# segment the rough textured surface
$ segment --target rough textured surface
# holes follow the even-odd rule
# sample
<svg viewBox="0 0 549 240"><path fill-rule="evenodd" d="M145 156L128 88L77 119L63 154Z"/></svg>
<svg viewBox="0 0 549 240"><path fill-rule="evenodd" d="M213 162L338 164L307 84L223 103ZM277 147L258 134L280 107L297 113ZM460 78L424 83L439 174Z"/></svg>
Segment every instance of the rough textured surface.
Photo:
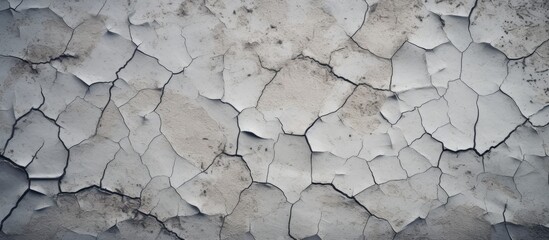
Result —
<svg viewBox="0 0 549 240"><path fill-rule="evenodd" d="M0 238L9 240L218 239L549 239L549 2L544 0L345 0L253 0L249 1L179 0L0 0Z"/></svg>

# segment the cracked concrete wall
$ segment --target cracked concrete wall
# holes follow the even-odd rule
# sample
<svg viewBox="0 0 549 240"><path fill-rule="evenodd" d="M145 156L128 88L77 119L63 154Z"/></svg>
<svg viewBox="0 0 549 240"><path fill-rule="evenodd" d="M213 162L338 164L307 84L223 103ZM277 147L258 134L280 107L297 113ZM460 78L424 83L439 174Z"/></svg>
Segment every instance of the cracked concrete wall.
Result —
<svg viewBox="0 0 549 240"><path fill-rule="evenodd" d="M155 0L0 0L0 239L158 239L549 239L549 2L542 0L297 0Z"/></svg>

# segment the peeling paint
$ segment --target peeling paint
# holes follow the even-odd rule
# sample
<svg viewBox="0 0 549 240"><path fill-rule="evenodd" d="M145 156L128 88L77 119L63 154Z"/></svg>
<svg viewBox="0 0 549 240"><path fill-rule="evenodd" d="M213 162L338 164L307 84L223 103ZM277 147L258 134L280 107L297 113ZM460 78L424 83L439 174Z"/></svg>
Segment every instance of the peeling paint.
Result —
<svg viewBox="0 0 549 240"><path fill-rule="evenodd" d="M0 239L158 239L549 239L549 1L427 0L214 1L164 0L146 1L82 0L0 0Z"/></svg>

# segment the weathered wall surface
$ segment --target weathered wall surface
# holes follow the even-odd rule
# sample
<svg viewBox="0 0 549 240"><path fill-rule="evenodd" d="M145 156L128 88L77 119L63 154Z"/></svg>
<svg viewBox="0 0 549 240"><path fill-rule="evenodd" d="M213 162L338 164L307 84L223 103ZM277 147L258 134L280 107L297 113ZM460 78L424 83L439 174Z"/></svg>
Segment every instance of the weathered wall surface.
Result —
<svg viewBox="0 0 549 240"><path fill-rule="evenodd" d="M0 239L414 239L549 239L549 2L542 0L342 0L217 0L0 0Z"/></svg>

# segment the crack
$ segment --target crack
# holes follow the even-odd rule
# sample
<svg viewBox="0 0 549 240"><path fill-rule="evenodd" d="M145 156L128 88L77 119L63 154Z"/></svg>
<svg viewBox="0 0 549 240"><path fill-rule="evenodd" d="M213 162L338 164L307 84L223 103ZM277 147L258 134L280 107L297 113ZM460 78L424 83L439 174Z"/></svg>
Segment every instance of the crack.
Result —
<svg viewBox="0 0 549 240"><path fill-rule="evenodd" d="M507 203L505 203L503 212L502 214L504 222L505 229L508 236L510 240L514 240L513 239L510 234L509 231L507 224L507 222L505 214L507 209Z"/></svg>
<svg viewBox="0 0 549 240"><path fill-rule="evenodd" d="M477 93L476 104L475 102L477 111L476 114L476 119L475 123L473 127L473 147L471 148L475 149L476 152L477 150L476 151L477 141L477 125L479 121L480 117L480 109L478 103L480 97Z"/></svg>
<svg viewBox="0 0 549 240"><path fill-rule="evenodd" d="M537 114L537 113L527 117L521 112L524 122L518 125L511 131L507 135L503 140L481 152L477 149L477 132L483 133L478 128L480 116L480 112L479 103L480 95L476 92L476 117L473 129L473 146L466 149L453 150L446 148L444 142L433 137L433 134L437 132L442 126L437 127L431 134L425 130L426 120L424 120L425 114L421 114L420 109L426 104L435 101L444 100L448 109L449 103L445 96L447 91L443 94L434 86L432 76L429 76L431 85L427 88L433 88L437 90L438 98L429 100L417 106L413 107L413 109L402 112L399 111L400 115L394 123L388 120L390 118L381 113L379 114L388 124L391 128L402 120L404 114L413 112L417 110L420 118L420 124L424 131L420 137L416 138L404 147L398 150L397 156L400 166L406 173L408 179L417 175L424 173L432 168L436 168L440 173L438 177L437 190L437 197L446 193L446 201L443 205L449 202L450 197L446 191L441 185L442 176L446 174L439 168L442 157L444 153L457 153L471 151L477 156L481 156L483 168L482 171L486 172L485 154L489 153L500 145L507 142L510 137L521 127L529 127L528 123L534 128L547 126L547 124L543 126L537 126L532 124L529 118ZM188 67L193 63L195 58L208 56L197 56L193 58L190 54L187 44L187 39L184 35L181 26L181 37L183 37L186 52L191 58L190 63L178 72L172 72L160 63L160 59L145 53L139 50L139 45L136 45L132 36L131 28L132 24L128 17L127 21L128 29L132 43L136 46L131 57L115 73L116 77L113 81L101 82L88 85L87 93L89 93L91 86L95 84L109 84L108 99L106 103L102 108L100 106L101 111L94 135L97 135L100 123L104 116L107 106L112 103L122 117L122 122L131 134L128 123L119 109L124 106L144 90L156 90L160 91L160 96L158 102L152 111L148 114L157 113L158 106L163 103L166 87L172 80L176 74L184 74ZM332 114L335 114L346 105L351 96L353 96L360 85L363 85L375 91L380 91L388 93L392 93L398 104L404 101L400 98L406 99L402 95L403 92L394 92L393 79L395 71L394 68L394 57L399 50L407 43L411 44L422 49L427 50L405 40L402 44L390 58L384 58L376 55L366 48L362 46L354 39L359 31L364 30L364 25L367 24L368 15L375 6L365 1L366 5L366 10L362 16L362 24L350 35L346 33L347 38L346 44L353 44L357 46L356 50L360 49L380 59L390 60L392 69L388 89L376 88L369 84L365 83L356 83L333 72L334 68L331 64L332 60L332 54L344 48L340 47L329 54L330 59L328 63L324 63L302 53L299 54L288 61L299 59L305 59L315 63L328 71L331 75L340 80L348 83L353 86L351 93L344 99L343 103L334 110L324 114L319 113L317 117L306 129L303 134L288 134L281 128L281 134L304 137L309 149L302 149L310 151L309 155L310 167L310 185L330 185L336 191L348 199L352 200L367 211L369 215L373 216L385 221L390 222L373 214L354 197L367 189L355 194L353 189L353 195L347 195L333 184L335 176L330 183L319 183L313 181L313 154L315 153L312 148L310 139L307 136L310 130L314 125L323 120L322 118ZM25 168L33 163L37 156L45 145L44 141L32 157L29 163L25 166L18 165L11 159L4 157L7 147L13 140L16 131L21 130L16 127L29 114L34 111L41 113L47 119L53 123L57 128L57 138L63 145L65 151L67 151L67 156L62 175L57 180L57 186L59 191L58 195L69 194L75 194L93 188L103 192L138 201L140 207L142 203L143 193L144 189L152 182L150 181L142 188L138 197L130 197L125 194L103 188L103 182L107 170L118 154L126 150L122 148L120 141L117 142L119 148L116 152L113 158L108 161L104 168L100 179L98 185L93 185L85 187L75 192L65 192L61 191L61 182L66 174L70 158L70 149L65 144L60 136L61 127L57 122L59 115L56 120L46 116L44 112L48 105L46 102L46 97L48 89L43 89L40 84L40 92L42 97L42 101L38 107L33 107L22 115L16 118L11 127L11 132L9 137L4 144L4 148L0 156L15 167L25 173L28 181L28 185L26 190L19 198L15 205L4 219L0 222L0 231L2 228L3 224L11 215L13 211L17 208L24 197L28 196L29 192L33 191L30 187L31 180ZM169 77L162 87L156 86L159 88L153 89L148 88L137 91L136 95L132 96L128 102L118 106L113 102L113 94L112 90L115 86L116 80L127 81L119 77L119 73L131 62L137 52L156 60L159 65L170 73ZM239 118L242 111L238 111L231 103L220 100L214 100L222 103L220 104L226 104L236 111L236 124L238 128L238 133L236 140L235 154L227 153L232 151L225 146L222 152L216 155L215 158L208 163L208 160L204 161L202 166L195 166L175 151L174 145L168 140L167 143L175 154L170 156L175 157L171 163L171 171L168 177L170 187L166 187L160 191L172 188L182 201L186 201L172 184L172 177L177 174L176 167L177 156L200 169L197 174L193 176L181 184L178 188L183 186L201 174L208 174L207 172L220 155L224 155L236 157L240 157L245 166L250 176L251 182L248 186L240 191L238 196L238 200L234 208L229 209L225 200L225 214L222 218L218 236L221 240L223 230L227 229L226 220L230 216L236 211L237 207L242 206L243 202L242 198L244 191L248 190L254 184L260 184L277 188L284 196L287 203L287 195L278 186L268 183L269 179L270 168L273 163L280 152L274 152L272 158L267 166L266 182L259 182L253 179L250 168L248 164L240 153L243 147L240 142L242 133L245 132L241 127L242 122ZM438 155L436 167L431 167L424 171L410 176L407 170L403 168L402 161L400 160L402 150L407 147L412 148L412 144L424 136L429 136L433 139L435 143L439 144L443 147ZM38 65L44 64L51 65L57 62L61 62L66 59L77 58L80 56L74 56L66 52L73 39L76 30L83 23L81 23L73 29L70 38L66 44L62 54L55 57L51 57L46 61L35 62L14 56L0 54L1 57L14 58L34 68ZM274 73L271 79L264 85L253 109L258 107L266 89L273 82L275 78L280 77L278 74L282 69L274 69L264 66L260 55L256 52L256 56L259 62L261 68ZM197 6L200 10L215 17L214 22L217 21L221 23L218 27L230 32L225 22L223 22L224 16L213 12L213 8L205 0ZM165 221L161 221L156 215L151 213L155 209L162 207L159 200L147 214L138 209L134 209L136 215L141 215L154 218L160 224L162 229L173 235L179 239L183 239L174 232L168 229L165 224ZM147 145L144 154L138 154L141 162L146 168L149 176L152 180L151 171L147 165L143 163L143 155L148 152L154 140L160 137L166 137L162 131L162 119L160 119L159 134L152 139ZM533 168L537 168L525 160L526 153L519 145L519 151L522 156L522 161L514 172L512 179L517 191L521 196L522 201L522 194L518 189L515 179L521 165L520 164L527 164ZM474 5L469 11L467 27L468 34L472 37L471 30L471 26L475 25L474 12L480 10L477 8L478 0L475 0ZM527 58L535 54L539 55L538 50L549 41L549 38L539 45L528 55L518 58L507 58L507 61L518 60ZM292 214L295 203L292 203L289 208L290 209L287 227L287 235L293 239L297 239L292 235L291 228ZM506 201L502 214L504 225L508 236L512 240L508 227L506 212L508 206ZM509 61L507 64L507 75L501 84L499 84L499 91L514 101L516 107L520 110L517 102L507 93L502 90L501 86L505 81L509 75ZM459 79L450 80L446 85L447 90L450 82L460 80L463 72L463 52L460 52L460 66ZM366 160L362 159L366 164L371 175L375 186L382 186L377 183L369 162ZM316 236L319 237L320 228L324 212L321 211L319 220L317 224L317 231ZM95 17L98 17L106 7L107 1L105 0ZM248 232L246 233L248 237L255 238L252 233L252 225L248 223ZM440 114L445 114L448 118L448 123L444 124L443 127L449 125L454 126L448 112ZM17 12L24 0L14 7L10 6L9 10ZM369 148L364 145L364 140L362 140L361 148L356 156L360 155L364 148ZM366 235L365 232L369 219L367 219L363 229L362 234ZM389 224L393 233L393 240L396 236L396 232L391 224ZM486 194L484 199L484 210L487 212ZM163 24L164 19L154 19L159 24ZM278 138L274 140L273 148L279 143ZM201 212L198 208L189 203L189 205L196 208L197 212ZM234 43L227 43L223 42L224 47ZM276 118L282 128L283 126L280 119ZM396 21L400 23L402 20L397 17ZM545 109L549 106L545 106L544 108L538 111L538 113ZM439 197L438 201L442 202L443 197ZM178 216L180 210L178 207L176 216ZM463 82L469 89L473 89L464 82ZM226 89L223 89L223 96L225 96ZM391 180L387 182L402 181L400 180ZM435 14L441 22L440 15ZM427 159L427 157L422 153L419 154ZM471 45L471 42L468 47L464 51L467 51ZM245 6L244 9L248 10L249 6ZM66 106L62 113L67 111ZM130 141L131 148L135 149ZM547 155L547 150L544 149L545 155ZM419 194L416 189L412 188L415 192ZM318 33L313 30L313 35ZM379 130L382 131L387 134L386 130ZM392 148L396 148L394 142ZM476 176L478 181L480 174ZM416 88L409 91L419 90ZM201 22L191 24L202 24ZM56 76L57 74L61 71L56 71ZM124 137L129 139L128 135ZM84 99L85 95L80 98ZM250 7L255 9L258 7ZM296 55L292 52L292 56ZM345 162L350 159L348 157ZM431 210L427 214L428 217ZM226 56L223 53L223 58ZM76 101L76 98L71 101ZM435 157L433 155L433 162ZM46 90L46 96L44 93ZM206 166L203 164L209 164ZM231 49L228 47L227 50ZM212 187L217 188L217 186Z"/></svg>
<svg viewBox="0 0 549 240"><path fill-rule="evenodd" d="M298 239L294 237L291 233L291 223L293 208L295 205L295 203L291 204L289 216L288 225L288 236L294 240L296 240ZM297 204L297 201L296 202Z"/></svg>
<svg viewBox="0 0 549 240"><path fill-rule="evenodd" d="M25 168L16 164L14 161L6 157L2 154L0 154L0 160L6 160L11 166L20 171L22 171L27 179L27 187L25 191L20 196L15 204L10 210L6 216L0 221L0 232L4 231L3 230L3 226L6 220L10 217L14 210L18 207L20 203L30 190L31 184L31 180L28 173Z"/></svg>
<svg viewBox="0 0 549 240"><path fill-rule="evenodd" d="M370 7L369 3L365 0L362 1L364 1L366 5L366 9L364 14L362 22L359 28L350 36L348 36L352 41L356 43L354 39L353 38L362 28L366 22L366 21Z"/></svg>

